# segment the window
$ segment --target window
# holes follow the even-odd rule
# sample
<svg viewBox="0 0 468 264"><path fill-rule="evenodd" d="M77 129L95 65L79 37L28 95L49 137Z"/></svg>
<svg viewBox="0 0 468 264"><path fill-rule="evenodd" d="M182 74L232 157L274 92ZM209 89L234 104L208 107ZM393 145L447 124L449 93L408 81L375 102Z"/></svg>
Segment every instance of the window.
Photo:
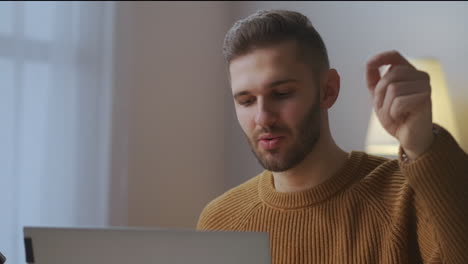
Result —
<svg viewBox="0 0 468 264"><path fill-rule="evenodd" d="M0 209L0 250L7 258L8 263L24 263L23 225L43 226L104 226L108 224L108 171L111 115L112 75L112 42L114 3L110 2L0 2Z"/></svg>

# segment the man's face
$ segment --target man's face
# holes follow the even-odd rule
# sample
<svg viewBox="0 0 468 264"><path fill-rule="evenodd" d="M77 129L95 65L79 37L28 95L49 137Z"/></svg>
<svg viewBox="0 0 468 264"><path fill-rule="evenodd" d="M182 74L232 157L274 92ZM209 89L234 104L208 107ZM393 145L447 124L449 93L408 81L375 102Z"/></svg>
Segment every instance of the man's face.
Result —
<svg viewBox="0 0 468 264"><path fill-rule="evenodd" d="M285 171L294 167L301 162L314 147L320 136L320 115L319 80L314 76L311 67L298 60L295 42L289 41L268 47L257 49L247 54L234 59L230 65L231 86L234 97L236 113L239 122L254 154L265 169L276 172Z"/></svg>

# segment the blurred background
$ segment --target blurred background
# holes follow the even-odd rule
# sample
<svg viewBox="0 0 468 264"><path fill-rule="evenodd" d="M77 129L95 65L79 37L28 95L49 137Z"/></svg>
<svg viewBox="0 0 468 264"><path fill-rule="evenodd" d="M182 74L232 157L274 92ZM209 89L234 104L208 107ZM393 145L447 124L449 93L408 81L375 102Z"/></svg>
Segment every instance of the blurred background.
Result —
<svg viewBox="0 0 468 264"><path fill-rule="evenodd" d="M468 33L468 3L464 2L0 2L0 251L6 255L9 263L24 263L22 228L26 225L43 226L131 226L177 228L194 228L203 207L214 198L262 171L246 143L235 116L225 64L221 52L224 35L234 22L260 9L281 8L299 11L308 16L323 38L328 49L331 64L341 75L341 94L330 112L331 129L336 142L346 150L364 150L367 130L372 108L365 82L365 64L368 58L382 51L394 49L409 57L436 57L443 67L456 121L459 125L461 146L468 151L468 110L465 102L468 98Z"/></svg>

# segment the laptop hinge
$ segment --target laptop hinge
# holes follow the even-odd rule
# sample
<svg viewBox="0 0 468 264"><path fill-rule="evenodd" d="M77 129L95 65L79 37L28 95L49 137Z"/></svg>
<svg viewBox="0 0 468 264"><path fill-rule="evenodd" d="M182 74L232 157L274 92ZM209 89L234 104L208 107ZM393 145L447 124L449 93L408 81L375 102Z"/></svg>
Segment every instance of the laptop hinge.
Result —
<svg viewBox="0 0 468 264"><path fill-rule="evenodd" d="M33 248L32 243L32 239L28 237L25 237L24 240L25 245L26 263L27 263L31 264L35 262L34 259Z"/></svg>

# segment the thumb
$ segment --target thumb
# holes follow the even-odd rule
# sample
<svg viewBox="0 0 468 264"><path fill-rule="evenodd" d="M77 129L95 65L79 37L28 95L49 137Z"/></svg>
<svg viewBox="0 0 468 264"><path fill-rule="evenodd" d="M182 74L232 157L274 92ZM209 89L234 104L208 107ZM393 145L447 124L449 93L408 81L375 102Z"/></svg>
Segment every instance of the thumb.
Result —
<svg viewBox="0 0 468 264"><path fill-rule="evenodd" d="M367 86L369 90L373 97L376 85L380 79L381 78L380 74L379 69L368 65L367 68L366 72Z"/></svg>

